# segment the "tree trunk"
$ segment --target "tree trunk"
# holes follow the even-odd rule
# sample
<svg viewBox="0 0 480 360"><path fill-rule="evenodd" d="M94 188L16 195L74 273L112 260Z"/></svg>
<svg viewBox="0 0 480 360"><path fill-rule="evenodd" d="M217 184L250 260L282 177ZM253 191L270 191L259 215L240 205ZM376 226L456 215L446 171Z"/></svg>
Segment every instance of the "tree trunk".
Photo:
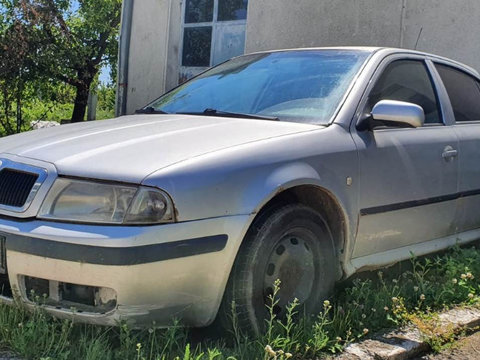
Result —
<svg viewBox="0 0 480 360"><path fill-rule="evenodd" d="M71 118L71 122L79 122L84 121L85 117L86 109L88 101L89 87L90 83L88 86L82 84L76 88L76 94L73 113Z"/></svg>
<svg viewBox="0 0 480 360"><path fill-rule="evenodd" d="M21 127L23 122L22 115L22 105L23 87L21 82L20 82L17 89L16 102L16 133L20 133L21 131Z"/></svg>
<svg viewBox="0 0 480 360"><path fill-rule="evenodd" d="M16 106L17 106L16 110L17 114L16 115L16 133L20 133L21 132L22 120L22 110L21 93L17 94L17 102Z"/></svg>

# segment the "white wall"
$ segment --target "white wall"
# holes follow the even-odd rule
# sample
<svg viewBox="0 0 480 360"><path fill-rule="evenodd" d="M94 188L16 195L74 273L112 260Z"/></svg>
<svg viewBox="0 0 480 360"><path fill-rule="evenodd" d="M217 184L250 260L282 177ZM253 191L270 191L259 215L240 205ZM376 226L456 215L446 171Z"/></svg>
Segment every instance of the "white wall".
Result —
<svg viewBox="0 0 480 360"><path fill-rule="evenodd" d="M128 80L127 99L127 113L132 113L137 109L145 105L150 101L155 99L165 91L166 66L167 52L167 38L169 22L169 0L135 0L134 6L130 47Z"/></svg>
<svg viewBox="0 0 480 360"><path fill-rule="evenodd" d="M414 48L418 38L417 49L449 57L480 69L480 0L249 0L246 36L246 52L273 49L315 46L362 45ZM181 37L181 0L134 0L134 8L129 67L127 108L130 113L178 84Z"/></svg>
<svg viewBox="0 0 480 360"><path fill-rule="evenodd" d="M420 33L417 50L430 52L456 59L480 70L480 0L249 0L246 52L281 48L319 46L354 45L388 46L407 48L414 48Z"/></svg>
<svg viewBox="0 0 480 360"><path fill-rule="evenodd" d="M411 48L416 41L421 27L424 27L418 43L418 50L430 52L445 56L459 61L471 66L480 71L480 0L424 0L418 1L408 0L405 15L404 45Z"/></svg>

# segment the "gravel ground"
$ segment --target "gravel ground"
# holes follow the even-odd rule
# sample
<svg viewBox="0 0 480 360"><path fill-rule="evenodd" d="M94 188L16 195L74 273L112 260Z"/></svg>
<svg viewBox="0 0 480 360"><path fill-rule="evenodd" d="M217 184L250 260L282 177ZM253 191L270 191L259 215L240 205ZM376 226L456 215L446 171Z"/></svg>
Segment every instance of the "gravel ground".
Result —
<svg viewBox="0 0 480 360"><path fill-rule="evenodd" d="M476 360L480 359L480 332L477 332L456 342L451 349L444 350L442 353L436 354L426 355L422 357L414 359L412 360Z"/></svg>

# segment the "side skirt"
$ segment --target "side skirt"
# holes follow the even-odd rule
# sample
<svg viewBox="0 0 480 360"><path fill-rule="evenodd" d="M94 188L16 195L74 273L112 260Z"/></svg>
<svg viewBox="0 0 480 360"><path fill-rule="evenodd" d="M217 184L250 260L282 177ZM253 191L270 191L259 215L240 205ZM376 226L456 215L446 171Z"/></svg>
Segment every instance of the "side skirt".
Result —
<svg viewBox="0 0 480 360"><path fill-rule="evenodd" d="M452 246L457 245L466 244L480 239L480 229L476 229L457 234L455 234L447 237L436 239L421 243L407 246L383 252L355 258L351 259L350 263L346 263L344 269L345 273L344 277L348 277L357 272L373 270L397 263L398 262L411 258L412 254L416 256L421 256L447 249Z"/></svg>

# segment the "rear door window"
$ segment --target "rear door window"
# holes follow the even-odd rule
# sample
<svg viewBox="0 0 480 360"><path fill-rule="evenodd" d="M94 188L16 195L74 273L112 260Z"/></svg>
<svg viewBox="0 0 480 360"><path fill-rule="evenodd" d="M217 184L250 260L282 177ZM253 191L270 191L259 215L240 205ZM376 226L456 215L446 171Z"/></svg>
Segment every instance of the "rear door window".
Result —
<svg viewBox="0 0 480 360"><path fill-rule="evenodd" d="M463 72L446 65L439 64L435 64L437 70L445 86L451 102L456 120L457 122L472 121L480 121L480 82L475 78Z"/></svg>

